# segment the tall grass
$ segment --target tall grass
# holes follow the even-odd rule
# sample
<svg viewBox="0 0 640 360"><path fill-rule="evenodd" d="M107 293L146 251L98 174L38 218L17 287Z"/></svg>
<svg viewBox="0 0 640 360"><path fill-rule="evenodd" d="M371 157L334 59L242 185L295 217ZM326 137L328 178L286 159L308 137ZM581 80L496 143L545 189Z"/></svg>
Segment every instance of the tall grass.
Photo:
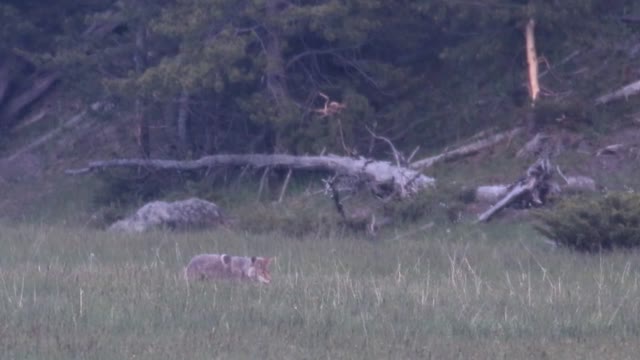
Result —
<svg viewBox="0 0 640 360"><path fill-rule="evenodd" d="M527 226L434 228L407 236L389 233L374 242L337 234L296 238L272 234L256 235L234 233L223 230L199 233L158 233L127 235L45 225L0 225L0 359L204 359L431 358L435 359L558 358L636 358L640 346L637 340L640 333L640 265L634 252L585 256L547 247ZM271 286L222 282L186 284L182 271L191 256L202 251L276 256Z"/></svg>

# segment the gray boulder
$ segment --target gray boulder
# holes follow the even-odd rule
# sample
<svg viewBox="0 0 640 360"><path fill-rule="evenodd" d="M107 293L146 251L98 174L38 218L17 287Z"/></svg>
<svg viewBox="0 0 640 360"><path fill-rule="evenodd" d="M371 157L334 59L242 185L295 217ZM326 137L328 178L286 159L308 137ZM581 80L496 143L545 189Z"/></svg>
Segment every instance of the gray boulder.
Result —
<svg viewBox="0 0 640 360"><path fill-rule="evenodd" d="M215 204L211 202L196 198L192 198L184 200L172 202L156 201L146 204L129 217L116 222L107 229L111 231L136 232L143 232L151 229L160 228L178 229L185 230L190 229L211 227L221 223L223 217L220 208Z"/></svg>

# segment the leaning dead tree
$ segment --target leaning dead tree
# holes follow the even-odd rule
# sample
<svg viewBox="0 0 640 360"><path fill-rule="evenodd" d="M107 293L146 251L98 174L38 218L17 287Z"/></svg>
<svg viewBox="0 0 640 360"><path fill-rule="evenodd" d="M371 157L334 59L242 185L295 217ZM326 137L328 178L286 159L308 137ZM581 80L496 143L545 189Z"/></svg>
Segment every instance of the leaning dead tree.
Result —
<svg viewBox="0 0 640 360"><path fill-rule="evenodd" d="M508 188L505 195L496 203L478 217L478 222L484 222L489 221L491 217L504 208L514 203L518 203L526 207L533 206L540 206L544 204L547 196L551 190L550 180L552 175L552 168L548 158L541 158L528 168L525 175Z"/></svg>
<svg viewBox="0 0 640 360"><path fill-rule="evenodd" d="M492 147L504 141L507 141L513 138L523 131L522 127L517 127L510 130L486 136L481 136L480 139L473 142L451 150L446 151L440 154L419 160L411 163L410 168L418 170L424 170L438 163L454 161L463 158L474 155L484 150Z"/></svg>
<svg viewBox="0 0 640 360"><path fill-rule="evenodd" d="M66 173L72 175L83 174L98 170L113 168L145 168L161 170L173 170L182 171L203 169L226 166L252 166L256 168L281 167L292 169L315 170L329 171L334 173L357 177L364 180L370 189L378 196L398 196L403 198L408 197L434 185L435 180L415 170L393 164L387 161L381 161L363 158L342 157L334 155L320 156L297 156L282 154L222 154L207 156L194 160L131 159L120 159L90 162L87 167L67 170Z"/></svg>
<svg viewBox="0 0 640 360"><path fill-rule="evenodd" d="M640 80L638 80L610 93L605 94L599 97L595 101L596 105L603 105L608 103L614 100L625 98L626 99L631 96L635 95L640 92Z"/></svg>
<svg viewBox="0 0 640 360"><path fill-rule="evenodd" d="M27 61L19 57L12 54L4 54L0 53L0 130L8 131L19 123L21 115L35 102L44 96L58 81L61 77L60 73L47 71L37 71L25 76L24 74L27 67Z"/></svg>
<svg viewBox="0 0 640 360"><path fill-rule="evenodd" d="M478 217L478 222L485 222L490 220L494 215L507 206L517 203L524 207L544 205L546 196L550 193L552 186L550 182L552 171L548 157L543 157L530 166L523 177L508 187L500 186L486 186L478 189L477 194L488 199L498 195L502 198ZM529 19L524 29L527 65L528 88L532 107L534 107L540 95L538 60L535 41L535 19ZM519 158L528 152L539 153L537 149L542 147L544 136L537 136L525 146L526 151L519 151Z"/></svg>
<svg viewBox="0 0 640 360"><path fill-rule="evenodd" d="M528 67L529 92L532 103L532 107L535 103L540 93L540 88L538 76L538 60L535 43L535 20L530 18L525 28L525 32L526 52Z"/></svg>

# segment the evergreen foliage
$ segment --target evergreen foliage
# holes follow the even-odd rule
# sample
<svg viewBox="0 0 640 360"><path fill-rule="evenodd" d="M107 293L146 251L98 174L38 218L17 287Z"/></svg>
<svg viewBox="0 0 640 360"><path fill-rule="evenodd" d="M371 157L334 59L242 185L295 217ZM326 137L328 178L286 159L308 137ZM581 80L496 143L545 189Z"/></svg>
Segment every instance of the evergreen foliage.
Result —
<svg viewBox="0 0 640 360"><path fill-rule="evenodd" d="M540 233L559 244L580 251L592 252L617 248L632 248L640 245L640 194L634 193L611 193L601 198L574 197L563 201L553 209L541 211L536 214L539 222L535 227Z"/></svg>
<svg viewBox="0 0 640 360"><path fill-rule="evenodd" d="M45 2L32 0L20 2L8 1L0 5L0 52L12 51L37 66L55 69L64 75L64 84L89 102L107 98L118 106L118 119L112 120L121 127L165 129L146 136L156 137L154 153L168 154L172 148L182 148L178 158L221 152L259 152L316 153L323 151L374 156L387 156L387 144L373 142L367 128L394 141L402 151L409 152L416 146L435 147L488 126L511 126L531 111L527 100L523 28L528 19L535 18L538 52L551 68L543 63L541 79L550 108L575 108L580 121L590 125L607 121L607 114L593 110L593 96L623 85L633 66L632 41L639 28L635 22L622 21L625 16L640 13L640 5L630 0L570 0L559 3L535 0L492 0L479 2L433 0L381 1L362 0L334 1L300 0L296 1L168 0L155 1L105 0ZM320 92L348 106L337 115L322 117L315 111L325 105ZM601 59L615 55L617 64L603 65ZM535 120L541 127L552 120L537 115Z"/></svg>

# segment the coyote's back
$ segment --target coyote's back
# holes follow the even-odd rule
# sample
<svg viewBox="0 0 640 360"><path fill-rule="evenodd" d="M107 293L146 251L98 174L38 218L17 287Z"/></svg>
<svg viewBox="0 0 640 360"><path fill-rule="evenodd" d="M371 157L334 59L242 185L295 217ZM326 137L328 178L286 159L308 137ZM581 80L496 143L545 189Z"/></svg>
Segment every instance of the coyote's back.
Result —
<svg viewBox="0 0 640 360"><path fill-rule="evenodd" d="M251 280L267 284L271 282L271 277L268 266L272 259L264 257L251 257L233 256L226 254L201 254L193 257L185 269L185 278L188 280L205 280L226 279Z"/></svg>

